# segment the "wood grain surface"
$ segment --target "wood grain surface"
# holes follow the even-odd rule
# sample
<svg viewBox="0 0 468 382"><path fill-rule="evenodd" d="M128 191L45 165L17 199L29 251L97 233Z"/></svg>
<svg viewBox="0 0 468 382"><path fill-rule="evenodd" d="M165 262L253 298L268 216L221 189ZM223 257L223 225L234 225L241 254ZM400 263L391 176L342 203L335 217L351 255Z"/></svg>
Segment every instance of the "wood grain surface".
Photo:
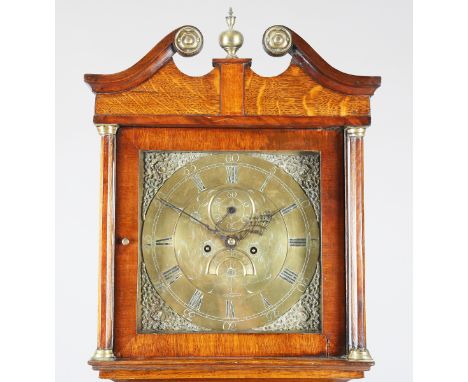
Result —
<svg viewBox="0 0 468 382"><path fill-rule="evenodd" d="M137 86L150 78L174 55L175 51L173 44L174 38L179 28L177 28L166 36L158 43L141 59L135 64L129 68L117 73L111 74L84 74L84 80L91 88L96 93L103 93L120 92L128 90Z"/></svg>
<svg viewBox="0 0 468 382"><path fill-rule="evenodd" d="M114 352L117 357L236 356L259 356L344 355L346 345L344 237L344 186L343 131L285 130L272 130L267 133L261 129L249 130L210 128L197 129L183 128L146 128L124 127L119 129L117 141L117 181L116 232L117 241L124 237L130 238L130 246L118 245L116 249L115 302L115 337ZM323 334L142 334L137 334L136 311L138 251L138 163L140 150L186 150L190 151L207 150L314 150L322 152L322 238L323 306Z"/></svg>
<svg viewBox="0 0 468 382"><path fill-rule="evenodd" d="M354 378L362 378L363 372L369 370L373 362L351 362L344 359L329 358L268 357L268 358L205 357L203 358L156 358L149 360L133 360L121 359L114 362L90 361L93 368L99 370L101 378L110 378L116 380L136 379L145 381L154 380L163 381L167 380L176 381L218 381L227 379L234 381L241 380L245 382L252 381L260 381L265 382L271 380L278 381L319 381L323 382L332 381L344 381Z"/></svg>
<svg viewBox="0 0 468 382"><path fill-rule="evenodd" d="M93 118L95 123L117 124L121 126L146 127L189 127L198 128L211 127L253 129L259 128L266 129L299 129L299 128L320 130L332 128L341 128L345 126L366 126L370 124L371 118L368 116L348 116L344 117L334 116L314 116L310 117L300 116L277 116L273 115L265 116L261 115L255 116L240 116L234 115L212 116L174 115L163 115L159 116L143 115L97 115Z"/></svg>
<svg viewBox="0 0 468 382"><path fill-rule="evenodd" d="M356 96L348 95L328 89L315 81L298 65L291 65L281 75L273 77L261 77L250 69L246 69L245 92L245 114L250 115L287 115L310 116L366 116L370 114L369 96Z"/></svg>
<svg viewBox="0 0 468 382"><path fill-rule="evenodd" d="M348 345L349 349L367 349L366 338L365 297L365 247L364 206L364 155L363 137L346 135L346 218L347 222L346 249L347 264L348 314Z"/></svg>
<svg viewBox="0 0 468 382"><path fill-rule="evenodd" d="M194 115L201 114L218 114L220 106L219 94L220 90L219 69L215 68L205 76L199 77L188 76L179 71L171 58L157 73L148 80L133 89L118 93L96 94L96 114L102 115L123 114L135 115L184 114Z"/></svg>
<svg viewBox="0 0 468 382"><path fill-rule="evenodd" d="M362 95L372 96L376 90L381 84L381 77L377 76L358 76L345 73L333 67L327 62L300 36L288 27L291 34L292 40L292 47L291 54L294 63L303 67L310 77L325 87L345 94Z"/></svg>
<svg viewBox="0 0 468 382"><path fill-rule="evenodd" d="M221 95L220 100L220 114L225 115L240 115L244 114L245 72L251 63L251 59L213 59L213 66L218 67L221 73L220 78Z"/></svg>
<svg viewBox="0 0 468 382"><path fill-rule="evenodd" d="M319 117L342 117L369 116L370 112L369 95L347 95L327 88L315 81L301 66L294 64L279 76L271 77L261 77L249 68L250 59L219 59L213 60L214 69L205 76L195 77L185 75L177 68L173 60L169 59L155 74L146 81L130 90L114 93L96 94L96 116L125 115L137 115L141 116L160 115L269 115Z"/></svg>
<svg viewBox="0 0 468 382"><path fill-rule="evenodd" d="M111 134L101 136L100 190L99 237L98 269L98 320L97 343L97 349L113 349L114 309L114 267L115 245L114 235L115 233L115 179L115 135Z"/></svg>

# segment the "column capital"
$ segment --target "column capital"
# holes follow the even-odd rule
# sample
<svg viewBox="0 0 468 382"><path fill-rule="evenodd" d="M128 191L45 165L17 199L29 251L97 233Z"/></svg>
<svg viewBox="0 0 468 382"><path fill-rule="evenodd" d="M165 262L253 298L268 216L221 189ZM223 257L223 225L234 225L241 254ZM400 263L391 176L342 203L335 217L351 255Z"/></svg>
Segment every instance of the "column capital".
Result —
<svg viewBox="0 0 468 382"><path fill-rule="evenodd" d="M367 127L366 126L362 126L356 127L352 126L354 127L346 127L345 130L348 137L354 137L361 138L365 136L366 131Z"/></svg>
<svg viewBox="0 0 468 382"><path fill-rule="evenodd" d="M97 124L96 127L99 134L99 135L103 136L108 135L114 135L116 134L119 127L119 125L115 124Z"/></svg>

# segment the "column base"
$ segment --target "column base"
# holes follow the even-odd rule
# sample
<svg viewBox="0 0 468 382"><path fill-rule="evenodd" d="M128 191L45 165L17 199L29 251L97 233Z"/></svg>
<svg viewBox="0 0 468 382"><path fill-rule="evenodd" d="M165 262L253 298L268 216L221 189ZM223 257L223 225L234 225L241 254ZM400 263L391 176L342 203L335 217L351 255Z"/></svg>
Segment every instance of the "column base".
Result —
<svg viewBox="0 0 468 382"><path fill-rule="evenodd" d="M96 361L111 361L115 360L116 357L114 356L113 351L112 349L97 349L91 359L91 360Z"/></svg>
<svg viewBox="0 0 468 382"><path fill-rule="evenodd" d="M368 350L364 348L361 348L357 349L352 349L350 350L347 358L352 361L363 361L368 362L373 360Z"/></svg>

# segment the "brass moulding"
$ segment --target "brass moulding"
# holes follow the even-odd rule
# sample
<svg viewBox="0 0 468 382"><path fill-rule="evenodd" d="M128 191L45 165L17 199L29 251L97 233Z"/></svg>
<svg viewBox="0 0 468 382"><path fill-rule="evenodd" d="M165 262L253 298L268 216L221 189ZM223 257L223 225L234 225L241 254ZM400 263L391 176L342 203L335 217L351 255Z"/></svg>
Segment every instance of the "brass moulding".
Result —
<svg viewBox="0 0 468 382"><path fill-rule="evenodd" d="M276 56L281 56L285 55L289 51L292 46L292 39L290 31L286 27L277 25L271 27L266 30L263 36L263 46L265 50L269 55Z"/></svg>
<svg viewBox="0 0 468 382"><path fill-rule="evenodd" d="M229 28L220 34L219 41L220 46L227 52L227 58L237 58L236 52L238 51L243 44L243 35L238 31L233 29L236 19L236 18L233 14L232 8L229 8L229 12L226 18L226 22Z"/></svg>
<svg viewBox="0 0 468 382"><path fill-rule="evenodd" d="M360 138L364 137L366 132L366 127L347 127L346 130L347 136L351 137L355 137Z"/></svg>
<svg viewBox="0 0 468 382"><path fill-rule="evenodd" d="M116 357L114 356L113 351L112 349L97 349L94 354L92 358L92 360L101 361L111 361L115 360Z"/></svg>
<svg viewBox="0 0 468 382"><path fill-rule="evenodd" d="M193 56L199 53L203 46L203 36L199 29L193 26L188 25L180 28L177 32L174 39L174 46L176 50L180 55L188 57L189 56Z"/></svg>
<svg viewBox="0 0 468 382"><path fill-rule="evenodd" d="M96 127L99 134L100 135L102 136L107 135L115 135L119 127L119 125L115 124L97 124Z"/></svg>
<svg viewBox="0 0 468 382"><path fill-rule="evenodd" d="M353 361L372 362L373 360L368 350L364 348L361 348L357 349L351 349L349 352L348 356L348 360Z"/></svg>

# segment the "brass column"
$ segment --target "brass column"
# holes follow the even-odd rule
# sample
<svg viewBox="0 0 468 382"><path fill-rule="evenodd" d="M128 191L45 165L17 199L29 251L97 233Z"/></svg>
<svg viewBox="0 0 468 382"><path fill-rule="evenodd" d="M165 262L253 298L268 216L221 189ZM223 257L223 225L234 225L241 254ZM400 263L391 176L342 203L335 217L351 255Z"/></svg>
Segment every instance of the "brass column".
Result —
<svg viewBox="0 0 468 382"><path fill-rule="evenodd" d="M348 353L348 359L356 361L373 361L367 349L366 341L365 302L365 257L364 234L364 191L363 187L364 177L363 142L366 127L350 127L345 129L345 152L346 212L346 241L347 297Z"/></svg>
<svg viewBox="0 0 468 382"><path fill-rule="evenodd" d="M113 352L114 297L114 266L115 244L115 157L116 135L119 125L109 124L96 125L101 138L100 205L99 228L100 226L99 239L98 296L98 320L97 349L92 358L94 360L111 360L115 359Z"/></svg>

